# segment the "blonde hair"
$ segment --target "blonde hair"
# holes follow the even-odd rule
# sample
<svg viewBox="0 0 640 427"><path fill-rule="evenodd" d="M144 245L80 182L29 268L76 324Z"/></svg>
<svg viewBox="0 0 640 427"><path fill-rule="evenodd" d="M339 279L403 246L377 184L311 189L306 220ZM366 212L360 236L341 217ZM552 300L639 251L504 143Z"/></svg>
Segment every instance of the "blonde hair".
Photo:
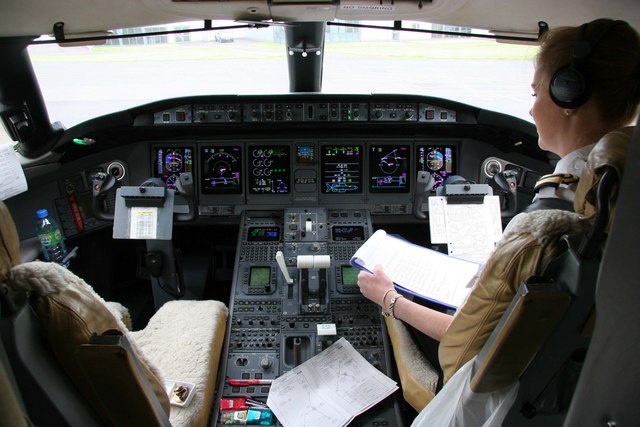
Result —
<svg viewBox="0 0 640 427"><path fill-rule="evenodd" d="M571 64L575 45L580 38L588 42L592 48L586 60L586 73L592 88L591 98L595 103L602 117L616 127L627 124L638 115L640 103L640 36L627 22L608 19L597 19L581 27L561 27L549 31L543 37L541 47L535 59L536 68L545 79L550 79L558 69Z"/></svg>

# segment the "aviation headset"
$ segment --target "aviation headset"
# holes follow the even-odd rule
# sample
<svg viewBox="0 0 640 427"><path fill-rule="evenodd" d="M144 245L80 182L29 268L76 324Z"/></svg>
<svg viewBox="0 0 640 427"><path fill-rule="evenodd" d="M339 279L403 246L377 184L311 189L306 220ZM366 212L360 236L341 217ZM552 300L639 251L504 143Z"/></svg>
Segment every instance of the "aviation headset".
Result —
<svg viewBox="0 0 640 427"><path fill-rule="evenodd" d="M578 37L572 53L572 61L568 64L558 69L551 78L549 89L552 100L560 107L571 109L577 108L585 103L591 95L592 89L592 83L589 78L587 67L588 61L594 46L585 36L588 23L581 26L578 32ZM595 44L607 33L614 27L625 22L618 20L610 22L600 33L597 37L593 37Z"/></svg>

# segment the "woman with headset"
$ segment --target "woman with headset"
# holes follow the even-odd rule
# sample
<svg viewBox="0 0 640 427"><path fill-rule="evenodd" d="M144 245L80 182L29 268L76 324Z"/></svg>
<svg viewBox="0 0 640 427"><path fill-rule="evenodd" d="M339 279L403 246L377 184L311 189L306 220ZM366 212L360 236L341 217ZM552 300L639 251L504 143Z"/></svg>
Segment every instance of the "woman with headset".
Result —
<svg viewBox="0 0 640 427"><path fill-rule="evenodd" d="M606 133L632 123L637 114L640 92L639 84L640 74L638 33L625 22L606 19L599 19L579 27L565 27L549 32L544 39L536 60L535 73L532 84L534 103L530 111L538 130L540 148L552 152L560 157L553 174L539 182L537 199L554 198L573 202L573 189L588 155L595 144Z"/></svg>
<svg viewBox="0 0 640 427"><path fill-rule="evenodd" d="M574 177L579 175L590 151L598 140L607 133L629 124L637 117L640 100L640 38L637 32L625 22L606 19L598 19L582 26L557 28L545 34L535 62L535 74L531 85L535 99L530 113L537 127L540 147L561 157L554 171L556 179L541 190L538 199L558 199L572 202ZM506 308L505 304L496 306L486 298L479 304L486 304L481 310L493 310L490 321L483 325L484 338L474 337L473 346L466 345L469 329L478 328L476 319L465 314L465 306L461 307L456 317L405 298L394 289L393 284L380 266L376 266L372 274L363 271L359 273L358 284L363 295L412 327L427 357L439 371L441 362L444 369L444 381L448 380L458 368L480 350L490 331L494 328ZM517 278L518 283L507 284L510 294L503 301L511 301L520 282L536 272L526 271L525 262L512 264L518 267L506 267L504 260L502 268L517 268L523 270L490 274L488 263L476 286L481 291L496 286L489 281L506 280L506 276ZM532 270L541 266L529 263L527 268ZM464 356L456 354L460 349L464 347ZM479 307L472 307L471 312L478 312ZM550 205L543 205L541 209L549 209Z"/></svg>

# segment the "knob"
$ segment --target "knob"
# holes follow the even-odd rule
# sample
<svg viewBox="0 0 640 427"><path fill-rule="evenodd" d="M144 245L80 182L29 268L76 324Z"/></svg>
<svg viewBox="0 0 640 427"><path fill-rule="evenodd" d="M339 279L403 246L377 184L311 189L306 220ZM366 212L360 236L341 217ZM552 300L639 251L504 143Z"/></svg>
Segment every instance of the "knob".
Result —
<svg viewBox="0 0 640 427"><path fill-rule="evenodd" d="M259 364L262 369L265 370L269 369L272 365L272 361L271 359L267 357L264 357L260 359Z"/></svg>

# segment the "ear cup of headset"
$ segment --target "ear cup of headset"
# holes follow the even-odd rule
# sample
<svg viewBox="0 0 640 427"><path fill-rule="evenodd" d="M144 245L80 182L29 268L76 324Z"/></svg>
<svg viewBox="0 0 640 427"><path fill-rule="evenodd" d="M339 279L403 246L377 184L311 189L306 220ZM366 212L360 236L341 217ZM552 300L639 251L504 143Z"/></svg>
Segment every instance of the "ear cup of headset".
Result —
<svg viewBox="0 0 640 427"><path fill-rule="evenodd" d="M586 37L586 31L588 24L583 24L578 31L578 37L573 50L572 59L571 63L562 67L555 72L550 81L549 89L551 98L556 104L562 108L574 109L579 107L587 101L591 95L592 89L592 83L589 77L587 64L592 51L605 35L613 28L619 25L628 25L626 22L618 20L610 20L598 34L592 38L594 46Z"/></svg>
<svg viewBox="0 0 640 427"><path fill-rule="evenodd" d="M589 82L587 76L580 70L572 65L568 65L559 69L551 78L549 89L552 100L560 107L573 109L579 107L587 101L591 93Z"/></svg>
<svg viewBox="0 0 640 427"><path fill-rule="evenodd" d="M586 25L583 25L579 32L580 36L574 47L572 61L571 63L557 70L551 78L549 88L552 100L560 107L573 109L579 107L587 101L591 94L591 87L589 79L587 75L587 63L591 50L591 45L588 41L584 40L584 34Z"/></svg>

